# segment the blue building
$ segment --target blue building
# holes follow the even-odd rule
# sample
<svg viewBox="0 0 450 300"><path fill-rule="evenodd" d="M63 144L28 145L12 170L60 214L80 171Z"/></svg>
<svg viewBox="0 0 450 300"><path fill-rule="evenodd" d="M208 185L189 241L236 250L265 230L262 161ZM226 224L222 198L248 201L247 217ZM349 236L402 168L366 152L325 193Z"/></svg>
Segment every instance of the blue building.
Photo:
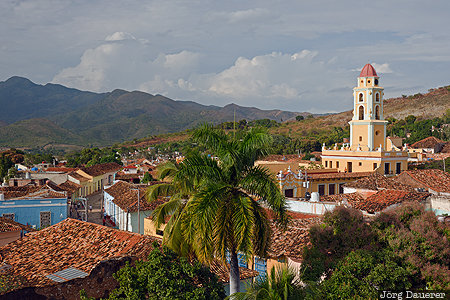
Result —
<svg viewBox="0 0 450 300"><path fill-rule="evenodd" d="M68 206L67 201L67 197L64 192L50 188L48 185L42 186L4 187L0 188L0 216L6 217L23 224L27 224L35 228L40 228L53 225L67 218Z"/></svg>

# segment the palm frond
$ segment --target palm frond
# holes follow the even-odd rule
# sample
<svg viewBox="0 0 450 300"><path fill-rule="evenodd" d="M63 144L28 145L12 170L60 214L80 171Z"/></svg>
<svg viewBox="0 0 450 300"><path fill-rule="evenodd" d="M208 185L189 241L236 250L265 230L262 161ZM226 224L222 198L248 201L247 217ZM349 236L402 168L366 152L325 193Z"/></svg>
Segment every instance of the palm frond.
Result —
<svg viewBox="0 0 450 300"><path fill-rule="evenodd" d="M149 186L146 191L146 197L149 202L153 202L154 201L159 197L165 197L173 195L176 191L174 188L173 184L167 183L160 183L162 184L157 184Z"/></svg>

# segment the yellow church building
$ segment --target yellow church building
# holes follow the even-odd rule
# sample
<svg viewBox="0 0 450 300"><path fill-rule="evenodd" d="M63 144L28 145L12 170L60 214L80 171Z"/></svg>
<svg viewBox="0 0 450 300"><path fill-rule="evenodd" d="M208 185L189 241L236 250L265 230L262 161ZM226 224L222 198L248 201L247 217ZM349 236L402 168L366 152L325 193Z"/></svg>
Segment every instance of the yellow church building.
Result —
<svg viewBox="0 0 450 300"><path fill-rule="evenodd" d="M383 102L384 88L380 86L379 77L371 64L366 64L363 68L358 78L357 85L353 90L354 105L352 120L349 122L350 126L350 142L340 146L336 145L331 148L322 147L322 165L327 169L336 169L342 172L365 172L376 171L382 174L389 175L399 174L407 168L408 152L403 150L390 138L386 138L386 126L388 121L384 120L383 111Z"/></svg>

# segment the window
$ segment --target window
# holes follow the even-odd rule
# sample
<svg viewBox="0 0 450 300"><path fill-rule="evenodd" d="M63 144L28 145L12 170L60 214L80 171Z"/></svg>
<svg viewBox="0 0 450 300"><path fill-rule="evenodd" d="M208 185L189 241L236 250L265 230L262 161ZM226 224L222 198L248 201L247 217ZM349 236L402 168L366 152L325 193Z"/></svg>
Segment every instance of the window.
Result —
<svg viewBox="0 0 450 300"><path fill-rule="evenodd" d="M371 82L369 79L368 81L369 85Z"/></svg>
<svg viewBox="0 0 450 300"><path fill-rule="evenodd" d="M374 171L377 167L377 163L373 163L373 169Z"/></svg>
<svg viewBox="0 0 450 300"><path fill-rule="evenodd" d="M2 217L9 219L14 221L15 219L15 214L13 213L6 213L2 214Z"/></svg>
<svg viewBox="0 0 450 300"><path fill-rule="evenodd" d="M359 136L359 141L362 142L363 138L362 140L362 136Z"/></svg>
<svg viewBox="0 0 450 300"><path fill-rule="evenodd" d="M334 195L335 193L335 184L329 184L328 186L329 192L328 194L330 195Z"/></svg>
<svg viewBox="0 0 450 300"><path fill-rule="evenodd" d="M323 184L319 185L318 186L318 191L320 196L326 195L325 194L325 185Z"/></svg>
<svg viewBox="0 0 450 300"><path fill-rule="evenodd" d="M364 120L364 106L360 106L359 109L359 120Z"/></svg>
<svg viewBox="0 0 450 300"><path fill-rule="evenodd" d="M360 93L359 96L359 102L363 102L364 98L363 93Z"/></svg>
<svg viewBox="0 0 450 300"><path fill-rule="evenodd" d="M381 133L380 132L378 129L375 133L376 137L377 136Z"/></svg>
<svg viewBox="0 0 450 300"><path fill-rule="evenodd" d="M388 175L390 172L390 165L389 163L385 163L384 172L385 175Z"/></svg>
<svg viewBox="0 0 450 300"><path fill-rule="evenodd" d="M378 102L380 101L380 94L378 93L376 93L376 97L375 101Z"/></svg>
<svg viewBox="0 0 450 300"><path fill-rule="evenodd" d="M396 174L400 174L401 172L401 162L397 162L396 165Z"/></svg>
<svg viewBox="0 0 450 300"><path fill-rule="evenodd" d="M347 172L351 173L352 171L352 162L347 162Z"/></svg>
<svg viewBox="0 0 450 300"><path fill-rule="evenodd" d="M49 211L44 211L40 212L40 228L45 228L43 227L51 226L51 212Z"/></svg>
<svg viewBox="0 0 450 300"><path fill-rule="evenodd" d="M328 165L328 161L325 161L325 166L327 169Z"/></svg>
<svg viewBox="0 0 450 300"><path fill-rule="evenodd" d="M379 82L378 79L375 79L374 82L376 86L377 86Z"/></svg>
<svg viewBox="0 0 450 300"><path fill-rule="evenodd" d="M339 161L337 161L336 164L336 168L339 168Z"/></svg>
<svg viewBox="0 0 450 300"><path fill-rule="evenodd" d="M343 194L344 192L344 184L346 183L340 183L339 186L339 194Z"/></svg>
<svg viewBox="0 0 450 300"><path fill-rule="evenodd" d="M285 197L292 198L293 196L293 189L285 189Z"/></svg>
<svg viewBox="0 0 450 300"><path fill-rule="evenodd" d="M380 110L379 105L376 105L375 110L375 118L376 120L380 120Z"/></svg>
<svg viewBox="0 0 450 300"><path fill-rule="evenodd" d="M359 166L362 166L362 162L359 162Z"/></svg>
<svg viewBox="0 0 450 300"><path fill-rule="evenodd" d="M330 161L330 168L333 168L333 163L334 162Z"/></svg>

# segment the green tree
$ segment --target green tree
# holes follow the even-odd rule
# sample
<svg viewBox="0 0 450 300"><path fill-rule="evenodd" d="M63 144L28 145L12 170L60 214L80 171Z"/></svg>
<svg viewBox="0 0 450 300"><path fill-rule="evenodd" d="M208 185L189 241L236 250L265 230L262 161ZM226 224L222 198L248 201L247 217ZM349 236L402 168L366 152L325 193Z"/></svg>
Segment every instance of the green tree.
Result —
<svg viewBox="0 0 450 300"><path fill-rule="evenodd" d="M118 282L120 286L111 292L109 296L110 300L125 299L133 300L148 299L168 300L187 299L199 300L206 299L221 299L225 298L225 293L223 285L209 269L197 262L190 263L186 258L181 258L168 248L160 249L156 243L155 247L149 255L148 260L136 262L135 267L128 264L113 275ZM84 292L81 292L82 299L89 299Z"/></svg>
<svg viewBox="0 0 450 300"><path fill-rule="evenodd" d="M296 121L300 121L304 120L304 116L300 115L299 115L297 116L296 117Z"/></svg>
<svg viewBox="0 0 450 300"><path fill-rule="evenodd" d="M193 135L194 140L206 147L217 159L205 154L194 151L185 155L186 159L179 165L165 165L161 172L161 177L172 176L172 183L153 186L149 188L150 201L161 195L172 195L171 200L155 209L153 216L157 226L163 223L167 215L172 215L165 229L164 241L180 254L193 253L201 262L210 262L213 258L218 258L225 262L228 253L230 257L230 293L239 292L239 273L237 253L241 252L249 257L253 255L265 257L270 237L270 229L262 203L274 211L280 223L285 224L287 220L285 199L281 193L274 179L266 169L254 166L256 160L267 154L267 150L272 141L270 135L262 129L254 128L246 132L239 132L226 135L224 131L205 125L196 130Z"/></svg>
<svg viewBox="0 0 450 300"><path fill-rule="evenodd" d="M154 181L154 179L150 173L148 172L146 172L141 180L142 181L140 182L145 184L149 182Z"/></svg>

